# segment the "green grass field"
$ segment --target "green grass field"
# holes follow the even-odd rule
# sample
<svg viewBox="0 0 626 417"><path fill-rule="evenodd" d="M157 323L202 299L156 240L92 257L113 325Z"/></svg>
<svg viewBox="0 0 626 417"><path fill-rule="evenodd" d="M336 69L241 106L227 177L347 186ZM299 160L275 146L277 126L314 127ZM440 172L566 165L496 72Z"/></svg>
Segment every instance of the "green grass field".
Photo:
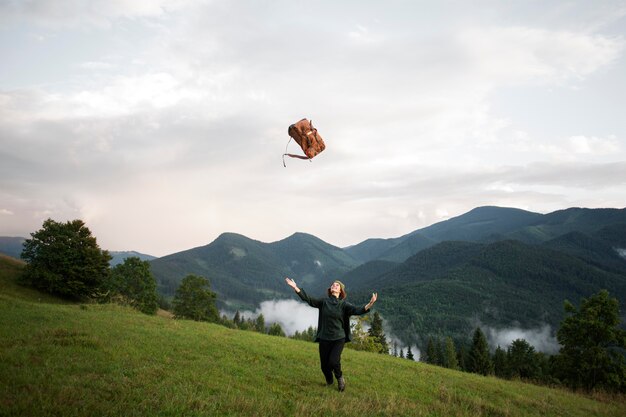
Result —
<svg viewBox="0 0 626 417"><path fill-rule="evenodd" d="M350 350L344 350L342 362L347 383L345 393L326 387L318 366L317 344L229 329L217 325L146 315L118 305L86 305L66 303L15 284L15 277L22 265L0 257L0 416L43 416L363 416L626 416L626 405L622 400L609 399L599 400L561 390L459 372L388 356Z"/></svg>

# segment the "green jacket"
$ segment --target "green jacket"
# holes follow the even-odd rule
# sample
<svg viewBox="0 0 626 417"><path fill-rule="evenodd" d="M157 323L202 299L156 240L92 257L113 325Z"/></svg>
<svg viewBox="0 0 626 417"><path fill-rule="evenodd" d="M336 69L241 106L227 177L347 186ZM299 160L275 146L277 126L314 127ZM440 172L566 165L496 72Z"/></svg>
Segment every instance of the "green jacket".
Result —
<svg viewBox="0 0 626 417"><path fill-rule="evenodd" d="M346 342L351 341L350 320L350 316L355 315L362 315L368 312L364 307L357 307L350 303L333 296L330 296L324 299L312 298L301 288L299 293L297 293L300 298L311 306L319 309L318 324L315 342L322 340L327 340L331 341L345 338Z"/></svg>

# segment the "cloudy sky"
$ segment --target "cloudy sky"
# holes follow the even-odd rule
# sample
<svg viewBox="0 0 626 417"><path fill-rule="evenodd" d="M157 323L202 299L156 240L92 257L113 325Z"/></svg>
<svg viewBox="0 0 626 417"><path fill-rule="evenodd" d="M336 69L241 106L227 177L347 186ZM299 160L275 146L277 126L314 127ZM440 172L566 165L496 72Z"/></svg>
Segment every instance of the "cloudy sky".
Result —
<svg viewBox="0 0 626 417"><path fill-rule="evenodd" d="M484 205L515 207L543 213L570 207L625 207L626 187L626 1L342 1L40 0L0 0L0 236L29 236L47 217L59 221L83 218L104 250L133 250L159 256L210 243L225 230L269 243L298 231L310 233L342 248L370 237L395 237ZM303 117L312 118L328 148L311 162L291 159L282 167L288 126ZM293 141L288 152L298 151Z"/></svg>

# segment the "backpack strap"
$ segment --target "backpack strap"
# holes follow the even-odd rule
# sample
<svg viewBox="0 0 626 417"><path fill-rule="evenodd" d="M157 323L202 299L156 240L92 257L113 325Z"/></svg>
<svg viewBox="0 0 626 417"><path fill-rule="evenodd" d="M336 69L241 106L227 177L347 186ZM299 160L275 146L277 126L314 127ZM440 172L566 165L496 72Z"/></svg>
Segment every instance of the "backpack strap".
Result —
<svg viewBox="0 0 626 417"><path fill-rule="evenodd" d="M290 142L292 138L290 137L285 149L285 152L282 157L284 167L286 167L285 158L285 156L289 156L289 157L301 159L306 160L308 160L312 162L310 158L307 156L298 155L287 153L287 149Z"/></svg>

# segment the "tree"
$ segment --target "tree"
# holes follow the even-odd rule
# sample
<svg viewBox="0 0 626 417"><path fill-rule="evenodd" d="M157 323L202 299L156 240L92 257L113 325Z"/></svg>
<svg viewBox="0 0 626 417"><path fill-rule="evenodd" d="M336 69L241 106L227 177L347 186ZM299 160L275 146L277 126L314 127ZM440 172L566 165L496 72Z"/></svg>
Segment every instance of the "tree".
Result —
<svg viewBox="0 0 626 417"><path fill-rule="evenodd" d="M379 313L375 311L372 317L370 330L369 328L368 333L374 340L374 342L380 345L379 353L389 354L389 345L383 330L383 322L381 317Z"/></svg>
<svg viewBox="0 0 626 417"><path fill-rule="evenodd" d="M436 340L435 338L435 347L434 345L435 350L436 360L435 364L439 366L444 366L444 348L443 350L441 339L437 338Z"/></svg>
<svg viewBox="0 0 626 417"><path fill-rule="evenodd" d="M578 310L567 300L564 305L565 311L568 316L563 320L557 334L557 339L562 347L556 360L557 374L567 385L575 389L582 388L588 390L602 388L611 391L617 391L626 392L626 368L623 351L626 347L626 331L620 329L619 305L616 298L610 298L608 291L603 290L587 299L583 298Z"/></svg>
<svg viewBox="0 0 626 417"><path fill-rule="evenodd" d="M458 350L457 354L458 368L463 371L467 371L466 359L467 357L467 351L465 345L465 343L461 343Z"/></svg>
<svg viewBox="0 0 626 417"><path fill-rule="evenodd" d="M150 269L150 265L148 261L143 261L138 257L130 257L125 259L123 263L116 265L111 272L110 288L113 293L120 295L134 307L147 314L155 314L159 306L156 281Z"/></svg>
<svg viewBox="0 0 626 417"><path fill-rule="evenodd" d="M284 337L286 336L282 328L279 323L275 322L270 325L268 332L269 335L276 336Z"/></svg>
<svg viewBox="0 0 626 417"><path fill-rule="evenodd" d="M472 345L467 358L467 367L470 372L476 373L484 375L488 375L493 373L493 365L489 353L487 341L483 333L479 327L477 327L474 333L472 341Z"/></svg>
<svg viewBox="0 0 626 417"><path fill-rule="evenodd" d="M352 342L346 345L346 347L355 350L374 352L381 352L381 345L375 341L377 340L363 329L362 323L364 319L360 317L357 317L355 322L351 324Z"/></svg>
<svg viewBox="0 0 626 417"><path fill-rule="evenodd" d="M412 353L411 346L409 345L407 350L406 359L413 360L414 360L414 354Z"/></svg>
<svg viewBox="0 0 626 417"><path fill-rule="evenodd" d="M31 238L25 241L21 257L28 263L22 277L23 282L41 290L66 297L78 299L95 298L99 297L110 274L109 263L111 257L108 252L100 249L95 238L82 220L76 220L60 223L48 218L40 230L31 234Z"/></svg>
<svg viewBox="0 0 626 417"><path fill-rule="evenodd" d="M255 324L254 326L256 331L261 333L265 333L266 329L265 328L265 320L263 314L259 314L255 320Z"/></svg>
<svg viewBox="0 0 626 417"><path fill-rule="evenodd" d="M241 316L239 310L236 310L236 312L233 318L233 320L234 324L238 327L241 323L242 321Z"/></svg>
<svg viewBox="0 0 626 417"><path fill-rule="evenodd" d="M425 362L430 364L437 365L439 361L437 354L437 350L435 346L435 343L432 337L429 337L427 346L426 351Z"/></svg>
<svg viewBox="0 0 626 417"><path fill-rule="evenodd" d="M494 368L494 372L497 377L502 378L508 378L509 376L507 364L507 352L498 345L495 351L493 359Z"/></svg>
<svg viewBox="0 0 626 417"><path fill-rule="evenodd" d="M515 378L536 379L539 375L540 371L536 353L534 347L529 344L525 339L516 339L511 344L507 350L507 360L508 368L511 377Z"/></svg>
<svg viewBox="0 0 626 417"><path fill-rule="evenodd" d="M447 337L445 343L445 348L443 358L444 356L443 365L447 368L454 369L458 369L458 365L457 354L454 343L451 337Z"/></svg>
<svg viewBox="0 0 626 417"><path fill-rule="evenodd" d="M198 321L206 321L219 322L219 314L215 305L216 294L210 290L208 279L191 274L188 274L182 281L176 292L173 302L174 312L176 318L192 319Z"/></svg>

